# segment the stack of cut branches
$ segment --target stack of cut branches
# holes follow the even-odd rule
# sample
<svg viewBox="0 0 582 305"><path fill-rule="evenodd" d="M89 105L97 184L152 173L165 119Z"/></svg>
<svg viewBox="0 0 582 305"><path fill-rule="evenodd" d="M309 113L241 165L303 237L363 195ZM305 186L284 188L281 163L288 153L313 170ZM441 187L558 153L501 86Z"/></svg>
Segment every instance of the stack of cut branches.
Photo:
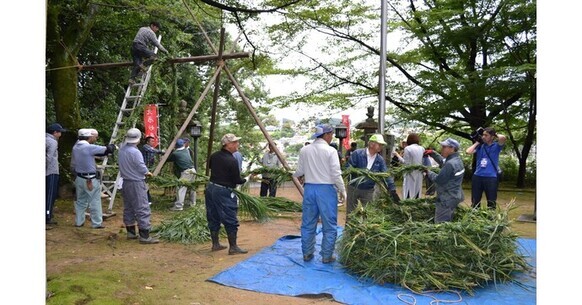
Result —
<svg viewBox="0 0 582 305"><path fill-rule="evenodd" d="M452 222L433 224L434 205L427 200L403 200L400 205L393 205L384 198L370 203L365 207L360 206L352 213L339 242L338 250L341 262L347 269L360 276L370 278L379 284L388 283L399 284L417 292L429 289L460 289L472 294L472 290L489 282L504 282L513 280L512 276L514 272L524 272L530 269L523 256L517 252L517 235L509 231L508 210L471 209L463 206L458 207Z"/></svg>
<svg viewBox="0 0 582 305"><path fill-rule="evenodd" d="M167 241L188 244L195 244L205 242L210 240L210 233L208 229L205 210L197 207L186 209L180 213L176 213L171 219L162 221L160 225L153 227L152 232L157 234L161 238Z"/></svg>

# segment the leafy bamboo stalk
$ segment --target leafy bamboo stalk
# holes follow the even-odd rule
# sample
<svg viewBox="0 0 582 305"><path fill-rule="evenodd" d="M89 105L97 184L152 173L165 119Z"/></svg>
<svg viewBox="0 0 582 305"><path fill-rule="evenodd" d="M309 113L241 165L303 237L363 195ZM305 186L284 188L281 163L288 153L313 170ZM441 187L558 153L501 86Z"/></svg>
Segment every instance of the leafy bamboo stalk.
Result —
<svg viewBox="0 0 582 305"><path fill-rule="evenodd" d="M200 174L196 174L195 179L193 182L182 180L174 176L164 175L160 175L148 178L148 184L152 184L162 188L167 187L178 187L185 186L191 188L196 188L201 185L205 185L208 181L209 177Z"/></svg>
<svg viewBox="0 0 582 305"><path fill-rule="evenodd" d="M261 174L262 175L267 174L272 181L277 187L281 186L283 182L292 180L292 173L283 168L260 167L243 173L243 176L252 175L257 175Z"/></svg>
<svg viewBox="0 0 582 305"><path fill-rule="evenodd" d="M271 217L271 212L265 203L261 199L252 196L244 192L240 191L234 188L233 191L238 198L239 202L239 211L242 216L248 217L254 220L261 222L267 221Z"/></svg>
<svg viewBox="0 0 582 305"><path fill-rule="evenodd" d="M294 201L281 197L259 197L265 203L268 208L274 212L302 212L302 205Z"/></svg>

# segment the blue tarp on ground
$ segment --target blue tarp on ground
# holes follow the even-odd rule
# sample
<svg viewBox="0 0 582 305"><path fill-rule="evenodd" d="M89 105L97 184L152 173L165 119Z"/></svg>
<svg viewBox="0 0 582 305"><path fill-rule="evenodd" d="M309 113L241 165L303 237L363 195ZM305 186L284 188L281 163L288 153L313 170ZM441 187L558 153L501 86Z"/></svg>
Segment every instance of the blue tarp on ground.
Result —
<svg viewBox="0 0 582 305"><path fill-rule="evenodd" d="M536 281L535 277L536 255L536 241L532 239L518 239L519 249L534 268L531 274L518 274L515 278L518 283L492 284L487 287L477 289L473 296L463 293L459 295L455 293L434 293L427 296L416 294L397 285L378 285L368 280L362 280L355 276L348 273L340 263L323 264L319 255L309 262L304 262L302 258L300 236L289 235L281 237L273 246L265 248L255 255L212 277L209 281L232 287L264 293L292 296L330 294L336 301L347 304L412 304L415 300L417 304L429 304L436 298L440 300L458 300L462 298L461 304L498 305L509 304L514 305L525 304L530 305L536 303ZM316 247L316 254L319 254L322 234L318 231Z"/></svg>

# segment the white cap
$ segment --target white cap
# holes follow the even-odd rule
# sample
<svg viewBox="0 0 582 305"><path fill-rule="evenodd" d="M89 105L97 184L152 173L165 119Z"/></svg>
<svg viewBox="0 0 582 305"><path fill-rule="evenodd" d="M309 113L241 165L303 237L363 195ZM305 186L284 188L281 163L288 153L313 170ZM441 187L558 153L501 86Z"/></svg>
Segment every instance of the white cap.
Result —
<svg viewBox="0 0 582 305"><path fill-rule="evenodd" d="M132 128L128 130L125 137L125 141L128 143L136 143L140 142L141 138L141 132L139 129L135 128Z"/></svg>
<svg viewBox="0 0 582 305"><path fill-rule="evenodd" d="M79 138L80 136L89 137L91 136L91 130L89 129L83 128L78 130L78 134Z"/></svg>

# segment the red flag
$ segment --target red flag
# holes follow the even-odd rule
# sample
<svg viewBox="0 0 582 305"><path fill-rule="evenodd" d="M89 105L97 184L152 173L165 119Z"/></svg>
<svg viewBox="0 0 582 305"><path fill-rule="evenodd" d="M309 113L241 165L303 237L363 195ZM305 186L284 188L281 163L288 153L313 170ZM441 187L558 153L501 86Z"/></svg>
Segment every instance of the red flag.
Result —
<svg viewBox="0 0 582 305"><path fill-rule="evenodd" d="M153 137L153 148L157 147L159 143L158 126L158 112L157 105L154 104L150 104L145 106L144 113L144 124L145 128L144 137L148 137L149 136Z"/></svg>
<svg viewBox="0 0 582 305"><path fill-rule="evenodd" d="M347 131L345 140L344 138L342 143L346 150L350 149L350 124L349 115L342 115L342 122L346 127L347 128L346 131Z"/></svg>

